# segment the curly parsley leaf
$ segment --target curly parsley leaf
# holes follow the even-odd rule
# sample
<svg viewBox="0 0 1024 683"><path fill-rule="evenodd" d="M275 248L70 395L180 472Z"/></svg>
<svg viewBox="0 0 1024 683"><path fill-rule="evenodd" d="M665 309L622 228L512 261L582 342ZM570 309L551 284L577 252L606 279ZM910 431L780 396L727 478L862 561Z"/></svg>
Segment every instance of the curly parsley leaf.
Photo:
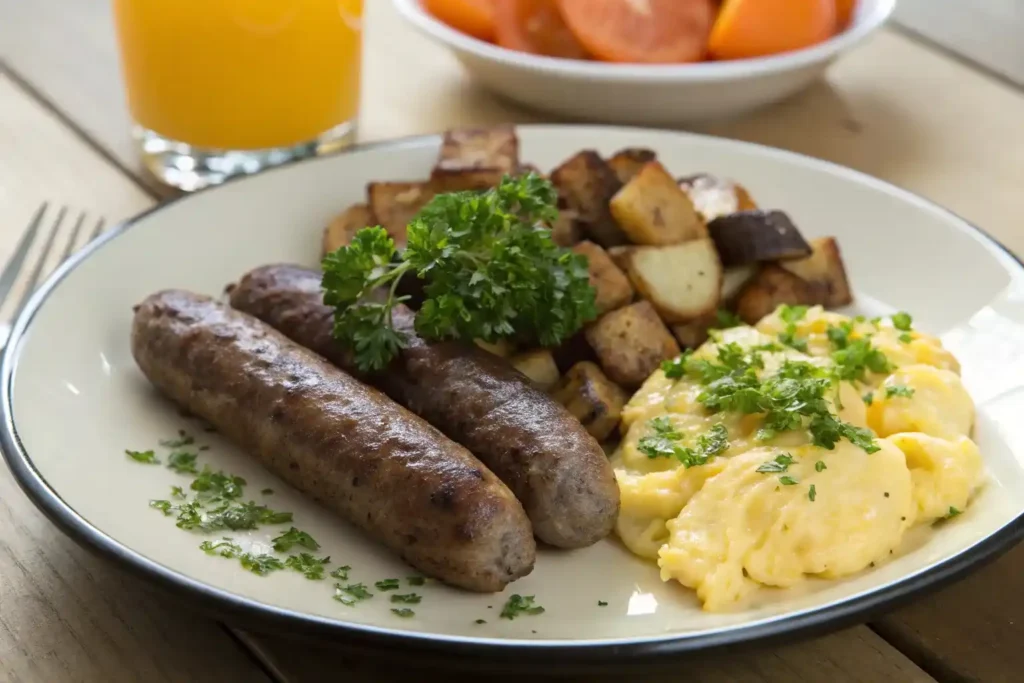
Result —
<svg viewBox="0 0 1024 683"><path fill-rule="evenodd" d="M391 608L391 612L400 617L401 618L410 618L415 616L415 612L411 609L407 608Z"/></svg>
<svg viewBox="0 0 1024 683"><path fill-rule="evenodd" d="M397 590L400 586L399 579L395 578L390 578L375 582L375 587L380 591L385 592L383 591Z"/></svg>
<svg viewBox="0 0 1024 683"><path fill-rule="evenodd" d="M392 310L404 298L396 296L398 282L408 273L423 280L426 298L415 318L415 330L427 339L477 339L492 343L512 337L529 339L542 346L556 346L597 315L585 257L556 246L543 222L555 218L556 192L550 182L532 173L514 178L506 176L498 187L482 192L467 191L439 195L423 208L407 229L407 248L398 258L394 242L380 226L359 231L350 244L326 256L323 261L324 303L335 308L334 336L354 350L355 363L364 371L383 368L407 342L403 335L393 327Z"/></svg>
<svg viewBox="0 0 1024 683"><path fill-rule="evenodd" d="M393 603L418 604L422 601L422 597L415 593L409 593L407 594L394 594L390 596L390 601Z"/></svg>
<svg viewBox="0 0 1024 683"><path fill-rule="evenodd" d="M743 320L735 313L726 309L718 309L716 312L716 320L714 324L710 329L728 329L738 327L745 324Z"/></svg>
<svg viewBox="0 0 1024 683"><path fill-rule="evenodd" d="M351 567L347 565L337 567L337 568L331 571L329 575L333 578L344 581L344 580L348 580Z"/></svg>

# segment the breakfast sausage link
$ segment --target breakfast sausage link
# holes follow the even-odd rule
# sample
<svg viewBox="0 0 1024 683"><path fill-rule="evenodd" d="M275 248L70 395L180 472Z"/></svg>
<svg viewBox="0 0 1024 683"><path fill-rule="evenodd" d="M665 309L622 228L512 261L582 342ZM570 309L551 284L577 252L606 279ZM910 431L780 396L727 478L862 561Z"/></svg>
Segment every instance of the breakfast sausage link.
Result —
<svg viewBox="0 0 1024 683"><path fill-rule="evenodd" d="M481 592L497 591L533 570L536 548L527 516L509 489L462 446L453 443L431 425L256 319L200 295L170 289L153 295L136 308L131 335L132 354L142 371L157 388L192 413L207 420L281 478L389 546L420 571L454 585Z"/></svg>
<svg viewBox="0 0 1024 683"><path fill-rule="evenodd" d="M401 306L394 311L395 326L407 335L408 345L386 370L363 378L470 450L512 489L524 506L538 539L557 547L574 548L591 545L611 532L619 510L619 492L610 463L600 446L565 408L536 388L507 362L472 345L451 342L429 343L414 334L412 312ZM357 373L348 352L333 340L332 310L322 303L320 273L292 265L270 265L249 272L231 291L231 304L273 326L298 343L313 350L349 372Z"/></svg>

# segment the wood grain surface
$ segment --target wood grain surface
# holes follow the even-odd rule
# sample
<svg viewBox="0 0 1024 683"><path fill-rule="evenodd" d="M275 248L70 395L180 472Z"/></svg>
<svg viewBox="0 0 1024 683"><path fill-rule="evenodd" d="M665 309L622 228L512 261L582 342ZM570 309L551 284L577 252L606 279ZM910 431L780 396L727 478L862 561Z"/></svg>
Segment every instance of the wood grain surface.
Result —
<svg viewBox="0 0 1024 683"><path fill-rule="evenodd" d="M178 610L77 548L39 515L3 470L0 474L0 681L258 681L272 679L303 683L325 680L378 681L410 680L410 666L397 655L392 664L360 660L272 636L239 634L250 655L218 624ZM1024 139L1024 98L1019 91L893 32L885 32L840 62L825 81L792 100L741 119L703 127L704 132L783 147L858 168L928 196L977 223L1016 250L1024 252L1024 231L1018 227L1019 179L1024 176L1024 147L1007 142ZM123 100L107 0L0 0L0 62L10 69L14 82L0 74L0 260L5 258L38 203L46 198L114 220L143 209L160 196L136 159ZM789 681L1016 681L1024 667L1022 612L1024 546L964 581L875 622L821 638L746 653L681 663L679 673L651 680L784 682ZM472 85L450 56L401 24L387 0L370 0L360 139L373 140L472 124L539 121L546 117L506 104Z"/></svg>
<svg viewBox="0 0 1024 683"><path fill-rule="evenodd" d="M951 54L958 55L1020 86L1024 86L1024 41L1020 40L1024 32L1024 3L1017 0L899 0L894 17L896 23L908 31L927 40Z"/></svg>

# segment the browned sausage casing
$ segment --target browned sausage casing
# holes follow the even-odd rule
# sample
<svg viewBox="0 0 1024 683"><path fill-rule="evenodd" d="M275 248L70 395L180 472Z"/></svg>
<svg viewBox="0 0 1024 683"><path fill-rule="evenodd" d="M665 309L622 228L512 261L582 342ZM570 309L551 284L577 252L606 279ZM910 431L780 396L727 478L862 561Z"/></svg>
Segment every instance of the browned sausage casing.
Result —
<svg viewBox="0 0 1024 683"><path fill-rule="evenodd" d="M605 452L570 413L541 391L505 361L473 346L452 342L428 343L414 335L412 312L402 307L395 312L395 325L408 335L410 344L386 371L363 378L470 450L512 489L524 506L539 540L558 547L573 548L591 545L611 532L619 509L619 490ZM231 291L231 305L255 316L348 371L356 372L347 353L332 337L332 310L322 303L321 273L292 265L270 265L249 272Z"/></svg>
<svg viewBox="0 0 1024 683"><path fill-rule="evenodd" d="M131 335L132 354L142 371L158 389L238 443L275 474L398 552L408 563L427 574L454 585L481 592L497 591L532 570L536 548L527 516L509 489L468 451L413 414L256 319L202 295L172 290L152 295L136 308Z"/></svg>

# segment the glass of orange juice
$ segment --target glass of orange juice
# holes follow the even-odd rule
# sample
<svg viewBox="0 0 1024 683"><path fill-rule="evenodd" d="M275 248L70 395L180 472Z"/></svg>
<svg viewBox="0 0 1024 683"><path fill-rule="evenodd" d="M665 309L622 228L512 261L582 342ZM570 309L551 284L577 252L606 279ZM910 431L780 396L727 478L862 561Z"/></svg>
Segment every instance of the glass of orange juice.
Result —
<svg viewBox="0 0 1024 683"><path fill-rule="evenodd" d="M164 183L189 191L220 183L232 176L254 172L289 160L328 152L348 144L353 138L359 104L363 0L113 0L129 108L136 125L135 132L146 167Z"/></svg>

